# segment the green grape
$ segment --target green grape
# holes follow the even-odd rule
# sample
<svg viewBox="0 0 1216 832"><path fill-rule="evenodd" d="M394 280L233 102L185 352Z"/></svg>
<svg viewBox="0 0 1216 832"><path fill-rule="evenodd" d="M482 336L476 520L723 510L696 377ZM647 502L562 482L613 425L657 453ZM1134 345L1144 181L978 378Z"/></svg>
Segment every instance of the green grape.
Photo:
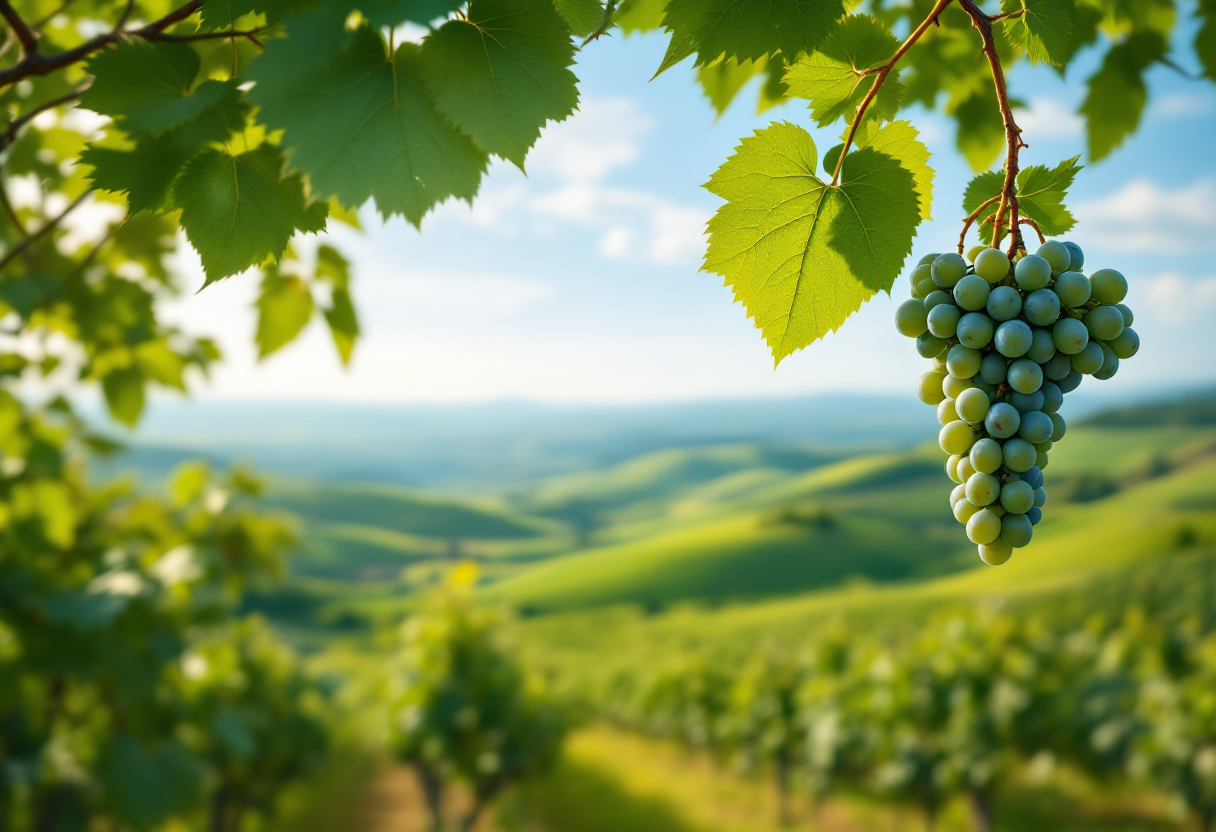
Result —
<svg viewBox="0 0 1216 832"><path fill-rule="evenodd" d="M993 248L986 248L977 254L974 264L976 274L987 282L994 284L999 282L1008 275L1010 268L1009 259L1001 250Z"/></svg>
<svg viewBox="0 0 1216 832"><path fill-rule="evenodd" d="M918 267L924 266L926 267L930 266L937 257L941 254L934 251L934 253L929 253L923 256L918 262Z"/></svg>
<svg viewBox="0 0 1216 832"><path fill-rule="evenodd" d="M985 427L991 436L1002 439L1013 436L1018 430L1020 426L1020 414L1011 404L999 402L991 406L985 420Z"/></svg>
<svg viewBox="0 0 1216 832"><path fill-rule="evenodd" d="M931 266L933 280L936 285L946 288L950 288L956 285L967 273L968 267L963 257L955 253L944 253L935 258Z"/></svg>
<svg viewBox="0 0 1216 832"><path fill-rule="evenodd" d="M1001 483L993 474L977 472L965 480L965 492L968 500L978 506L988 506L999 498Z"/></svg>
<svg viewBox="0 0 1216 832"><path fill-rule="evenodd" d="M968 538L975 544L990 544L998 538L1001 530L1001 517L994 510L984 509L975 513L968 521L966 525Z"/></svg>
<svg viewBox="0 0 1216 832"><path fill-rule="evenodd" d="M1063 394L1059 387L1054 383L1050 381L1045 381L1040 391L1044 397L1044 401L1041 410L1045 413L1050 414L1058 411L1063 401Z"/></svg>
<svg viewBox="0 0 1216 832"><path fill-rule="evenodd" d="M927 331L917 336L916 345L918 354L925 358L933 358L941 354L947 349L948 343L945 339L939 338Z"/></svg>
<svg viewBox="0 0 1216 832"><path fill-rule="evenodd" d="M1072 255L1068 248L1063 243L1053 240L1042 244L1036 252L1036 255L1046 260L1050 265L1052 272L1058 274L1068 270Z"/></svg>
<svg viewBox="0 0 1216 832"><path fill-rule="evenodd" d="M1044 452L1038 452L1036 459L1036 468L1045 469L1048 465L1048 453Z"/></svg>
<svg viewBox="0 0 1216 832"><path fill-rule="evenodd" d="M910 275L910 286L914 289L924 281L931 280L931 268L927 265L919 265L914 269Z"/></svg>
<svg viewBox="0 0 1216 832"><path fill-rule="evenodd" d="M1025 516L1031 521L1032 525L1036 525L1041 521L1042 513L1040 509L1032 506L1027 512Z"/></svg>
<svg viewBox="0 0 1216 832"><path fill-rule="evenodd" d="M958 378L971 378L977 374L982 360L981 354L976 350L964 346L959 343L949 348L947 355L947 367L950 374Z"/></svg>
<svg viewBox="0 0 1216 832"><path fill-rule="evenodd" d="M924 404L937 405L946 397L942 390L942 381L946 374L932 370L920 376L917 385L917 396Z"/></svg>
<svg viewBox="0 0 1216 832"><path fill-rule="evenodd" d="M1006 467L1015 472L1024 472L1035 466L1036 459L1036 452L1032 444L1024 439L1018 438L1010 438L1005 443L1002 449L1003 462Z"/></svg>
<svg viewBox="0 0 1216 832"><path fill-rule="evenodd" d="M942 427L939 433L939 444L943 451L949 454L963 454L968 453L974 441L974 433L972 427L962 420L951 423Z"/></svg>
<svg viewBox="0 0 1216 832"><path fill-rule="evenodd" d="M931 279L924 279L917 284L912 293L913 298L923 300L937 288Z"/></svg>
<svg viewBox="0 0 1216 832"><path fill-rule="evenodd" d="M933 307L945 303L953 304L953 298L950 293L937 288L924 299L923 303L927 310L931 311Z"/></svg>
<svg viewBox="0 0 1216 832"><path fill-rule="evenodd" d="M1025 516L1024 512L1010 512L1003 517L1000 539L1012 547L1020 548L1029 544L1033 536L1033 524L1029 518Z"/></svg>
<svg viewBox="0 0 1216 832"><path fill-rule="evenodd" d="M1084 275L1078 272L1066 271L1058 277L1053 288L1058 297L1062 307L1071 308L1081 307L1089 300L1091 293L1091 287L1089 279Z"/></svg>
<svg viewBox="0 0 1216 832"><path fill-rule="evenodd" d="M1019 475L1020 480L1026 482L1033 488L1037 488L1042 487L1044 481L1042 471L1035 466Z"/></svg>
<svg viewBox="0 0 1216 832"><path fill-rule="evenodd" d="M1015 358L1025 355L1032 345L1033 335L1030 327L1022 320L1011 320L1002 323L995 333L994 341L997 351L1006 357Z"/></svg>
<svg viewBox="0 0 1216 832"><path fill-rule="evenodd" d="M1109 345L1117 358L1122 359L1128 359L1134 356L1138 351L1140 345L1140 341L1136 332L1128 326L1116 338L1111 340Z"/></svg>
<svg viewBox="0 0 1216 832"><path fill-rule="evenodd" d="M1024 315L1027 321L1037 326L1048 326L1055 322L1059 317L1061 306L1059 296L1050 289L1040 289L1031 293L1024 301Z"/></svg>
<svg viewBox="0 0 1216 832"><path fill-rule="evenodd" d="M1045 441L1046 442L1036 444L1036 451L1039 453L1047 453L1053 448L1054 443L1049 440ZM1053 431L1054 429L1054 423L1053 425Z"/></svg>
<svg viewBox="0 0 1216 832"><path fill-rule="evenodd" d="M941 338L951 338L956 335L957 327L962 314L957 306L951 304L940 304L929 310L927 318L928 330L934 335Z"/></svg>
<svg viewBox="0 0 1216 832"><path fill-rule="evenodd" d="M969 500L963 499L953 505L953 514L959 523L966 525L973 516L982 509L978 506L974 505Z"/></svg>
<svg viewBox="0 0 1216 832"><path fill-rule="evenodd" d="M1040 486L1035 489L1033 506L1041 509L1046 504L1047 497L1045 489Z"/></svg>
<svg viewBox="0 0 1216 832"><path fill-rule="evenodd" d="M934 369L938 369L943 373L947 372L946 367L946 358L944 353L935 357L931 362Z"/></svg>
<svg viewBox="0 0 1216 832"><path fill-rule="evenodd" d="M963 457L957 454L948 456L945 465L945 470L949 478L960 485L955 488L951 495L951 507L956 500L956 495L965 494L961 487L962 480L958 475L956 469L957 464Z"/></svg>
<svg viewBox="0 0 1216 832"><path fill-rule="evenodd" d="M999 385L1005 381L1007 372L1007 362L1002 356L994 352L986 355L982 358L979 373L981 380L990 385Z"/></svg>
<svg viewBox="0 0 1216 832"><path fill-rule="evenodd" d="M1107 341L1114 339L1122 332L1124 326L1122 313L1115 306L1103 305L1089 311L1084 320L1086 327L1090 334L1091 338Z"/></svg>
<svg viewBox="0 0 1216 832"><path fill-rule="evenodd" d="M1018 434L1021 438L1032 445L1036 445L1048 441L1054 430L1054 425L1048 413L1037 411L1032 411L1022 414Z"/></svg>
<svg viewBox="0 0 1216 832"><path fill-rule="evenodd" d="M1003 462L1003 453L1001 445L993 439L985 437L976 441L970 450L968 461L972 470L983 473L991 474L998 470Z"/></svg>
<svg viewBox="0 0 1216 832"><path fill-rule="evenodd" d="M1009 560L1013 551L1010 545L998 537L997 539L987 544L982 544L978 546L979 557L986 564L993 567L1001 566Z"/></svg>
<svg viewBox="0 0 1216 832"><path fill-rule="evenodd" d="M1027 483L1023 481L1009 481L1001 488L1000 497L1000 505L1011 515L1023 514L1033 505L1034 497L1034 489Z"/></svg>
<svg viewBox="0 0 1216 832"><path fill-rule="evenodd" d="M1107 380L1113 377L1119 369L1119 359L1108 344L1103 343L1101 346L1104 358L1101 368L1094 374L1094 378L1100 380Z"/></svg>
<svg viewBox="0 0 1216 832"><path fill-rule="evenodd" d="M1077 389L1080 385L1083 377L1074 370L1070 370L1068 374L1063 378L1056 382L1063 394L1067 394Z"/></svg>
<svg viewBox="0 0 1216 832"><path fill-rule="evenodd" d="M1053 424L1053 432L1049 439L1053 442L1058 442L1063 438L1066 432L1066 423L1063 417L1057 413L1053 413L1048 415Z"/></svg>
<svg viewBox="0 0 1216 832"><path fill-rule="evenodd" d="M953 399L946 398L937 405L937 415L939 422L943 426L959 418L956 412Z"/></svg>
<svg viewBox="0 0 1216 832"><path fill-rule="evenodd" d="M1041 409L1044 399L1041 390L1026 394L1015 391L1010 392L1007 397L1010 404L1014 406L1020 414L1024 414Z"/></svg>
<svg viewBox="0 0 1216 832"><path fill-rule="evenodd" d="M1091 340L1081 352L1071 356L1072 367L1076 372L1086 375L1090 375L1096 372L1101 368L1103 361L1103 353L1101 345L1096 341Z"/></svg>
<svg viewBox="0 0 1216 832"><path fill-rule="evenodd" d="M1057 352L1051 331L1035 327L1032 331L1032 341L1030 349L1026 352L1026 357L1040 364L1046 364Z"/></svg>
<svg viewBox="0 0 1216 832"><path fill-rule="evenodd" d="M957 305L966 311L977 311L985 308L991 289L988 283L978 275L973 274L965 277L954 286L953 294Z"/></svg>
<svg viewBox="0 0 1216 832"><path fill-rule="evenodd" d="M996 388L992 385L984 381L977 375L971 379L975 387L981 390L988 396L990 401L995 397L996 392Z"/></svg>
<svg viewBox="0 0 1216 832"><path fill-rule="evenodd" d="M973 425L982 423L990 405L989 397L982 391L973 387L962 391L955 401L955 409L961 419Z"/></svg>
<svg viewBox="0 0 1216 832"><path fill-rule="evenodd" d="M965 484L969 478L975 474L976 470L970 461L969 455L963 455L956 467L956 472L959 477L961 482Z"/></svg>
<svg viewBox="0 0 1216 832"><path fill-rule="evenodd" d="M994 328L992 319L982 312L971 312L961 317L957 327L957 337L960 343L967 347L978 350L986 346L992 341Z"/></svg>
<svg viewBox="0 0 1216 832"><path fill-rule="evenodd" d="M1014 269L1016 284L1025 291L1032 292L1046 288L1050 282L1052 273L1052 265L1044 258L1038 255L1031 254L1020 259Z"/></svg>
<svg viewBox="0 0 1216 832"><path fill-rule="evenodd" d="M1125 327L1129 327L1133 325L1134 321L1134 314L1130 307L1122 303L1120 303L1115 305L1120 311L1124 319L1124 323Z"/></svg>
<svg viewBox="0 0 1216 832"><path fill-rule="evenodd" d="M1008 372L1008 383L1011 388L1020 393L1028 394L1036 392L1041 386L1044 379L1042 369L1038 364L1031 360L1022 358L1014 361L1010 364Z"/></svg>
<svg viewBox="0 0 1216 832"><path fill-rule="evenodd" d="M1084 264L1084 254L1081 248L1075 242L1067 241L1063 244L1069 249L1070 255L1070 260L1067 269L1073 271L1080 271Z"/></svg>
<svg viewBox="0 0 1216 832"><path fill-rule="evenodd" d="M1128 285L1125 277L1117 271L1112 269L1102 269L1089 276L1092 289L1092 296L1104 304L1117 304L1123 301L1128 291Z"/></svg>
<svg viewBox="0 0 1216 832"><path fill-rule="evenodd" d="M974 263L980 253L988 247L981 244L980 245L976 245L970 248L967 253L966 258L969 262Z"/></svg>
<svg viewBox="0 0 1216 832"><path fill-rule="evenodd" d="M1053 337L1056 347L1060 352L1070 356L1082 352L1089 340L1089 333L1084 323L1072 318L1065 318L1056 322L1052 329Z"/></svg>
<svg viewBox="0 0 1216 832"><path fill-rule="evenodd" d="M958 400L958 396L966 390L972 388L973 384L970 379L962 379L948 374L942 381L942 387L944 395L948 398ZM956 402L955 408L957 412L957 400Z"/></svg>
<svg viewBox="0 0 1216 832"><path fill-rule="evenodd" d="M1010 286L998 286L990 291L986 306L987 313L996 321L1006 321L1017 317L1022 310L1023 302L1020 294Z"/></svg>
<svg viewBox="0 0 1216 832"><path fill-rule="evenodd" d="M1061 352L1057 352L1049 361L1045 363L1043 368L1045 377L1057 382L1067 376L1072 372L1071 361L1071 356Z"/></svg>

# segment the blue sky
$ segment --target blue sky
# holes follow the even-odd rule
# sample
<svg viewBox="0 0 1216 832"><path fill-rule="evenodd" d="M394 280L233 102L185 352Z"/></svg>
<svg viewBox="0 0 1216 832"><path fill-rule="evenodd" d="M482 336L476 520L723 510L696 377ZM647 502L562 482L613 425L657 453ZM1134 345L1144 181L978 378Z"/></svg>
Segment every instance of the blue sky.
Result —
<svg viewBox="0 0 1216 832"><path fill-rule="evenodd" d="M351 367L342 370L321 326L314 324L297 345L258 364L252 350L254 278L238 277L176 302L171 314L194 331L215 333L229 359L202 394L202 398L417 402L529 399L578 402L624 402L803 394L822 391L911 392L924 362L890 324L894 307L908 295L902 276L891 299L880 293L838 332L785 361L776 369L758 334L717 276L699 272L703 227L718 201L700 186L746 134L779 118L810 126L800 101L758 116L749 91L719 120L701 96L687 63L649 81L666 47L663 37L602 38L579 56L582 109L565 123L548 126L528 160L528 176L504 163L495 164L474 207L450 202L424 221L421 234L399 219L383 224L367 209L364 234L338 232L334 240L356 263L355 293L365 332ZM1110 382L1128 392L1216 381L1216 264L1216 163L1210 150L1216 130L1216 87L1159 67L1151 72L1152 100L1140 132L1110 158L1081 172L1069 202L1081 222L1071 237L1087 250L1087 268L1114 267L1128 275L1143 351ZM1052 163L1084 151L1081 124L1073 114L1095 56L1090 55L1064 79L1045 67L1020 67L1010 79L1012 94L1030 106L1017 116L1029 143L1022 164ZM961 193L972 172L954 149L951 123L916 108L907 112L934 154L934 222L921 225L911 259L952 246L961 223ZM180 263L188 281L199 286L198 268L187 253ZM833 131L814 131L821 153L837 141Z"/></svg>

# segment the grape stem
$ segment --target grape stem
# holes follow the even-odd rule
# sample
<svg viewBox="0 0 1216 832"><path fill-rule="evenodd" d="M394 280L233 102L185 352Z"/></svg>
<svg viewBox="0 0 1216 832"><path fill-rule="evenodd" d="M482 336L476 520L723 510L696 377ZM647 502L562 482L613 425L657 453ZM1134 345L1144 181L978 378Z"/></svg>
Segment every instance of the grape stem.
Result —
<svg viewBox="0 0 1216 832"><path fill-rule="evenodd" d="M858 76L875 75L875 79L870 89L861 102L851 123L833 173L831 184L834 186L838 184L844 160L849 151L861 122L867 109L874 99L885 80L903 55L915 44L928 28L936 22L941 12L954 0L937 0L931 11L916 29L912 31L887 62L877 67L858 72Z"/></svg>
<svg viewBox="0 0 1216 832"><path fill-rule="evenodd" d="M1000 199L999 195L992 197L984 202L979 206L965 219L962 231L960 235L957 248L960 255L964 252L966 234L979 216L984 210Z"/></svg>
<svg viewBox="0 0 1216 832"><path fill-rule="evenodd" d="M1027 225L1034 229L1041 243L1046 243L1046 238L1042 231L1036 222L1029 218L1023 218L1018 222L1022 225Z"/></svg>
<svg viewBox="0 0 1216 832"><path fill-rule="evenodd" d="M89 188L72 202L59 214L46 222L34 232L27 234L23 240L6 253L0 261L0 273L13 260L27 250L42 237L52 231L92 193L93 189Z"/></svg>
<svg viewBox="0 0 1216 832"><path fill-rule="evenodd" d="M1008 224L1011 239L1008 253L1011 258L1023 247L1019 217L1019 206L1016 191L1019 149L1026 146L1021 137L1021 130L1015 123L1009 99L1005 77L992 32L992 24L995 18L990 17L977 6L974 0L959 0L962 8L970 18L983 43L983 51L989 63L1004 127L1007 147L1004 182L999 196L1000 200L993 222L992 248L999 246L1001 231L1007 208L1009 212Z"/></svg>

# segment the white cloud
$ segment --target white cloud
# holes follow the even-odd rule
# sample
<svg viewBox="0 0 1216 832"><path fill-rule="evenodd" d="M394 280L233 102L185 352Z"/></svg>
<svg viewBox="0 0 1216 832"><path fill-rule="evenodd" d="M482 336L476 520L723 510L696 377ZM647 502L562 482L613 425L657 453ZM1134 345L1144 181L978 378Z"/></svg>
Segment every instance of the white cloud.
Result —
<svg viewBox="0 0 1216 832"><path fill-rule="evenodd" d="M437 319L502 318L510 317L555 295L552 286L532 279L490 275L406 275L371 274L366 276L374 282L375 305L383 309L408 310L410 317L421 317Z"/></svg>
<svg viewBox="0 0 1216 832"><path fill-rule="evenodd" d="M1149 118L1156 116L1161 117L1183 118L1194 116L1206 115L1216 110L1216 98L1211 95L1188 92L1176 92L1164 96L1153 104Z"/></svg>
<svg viewBox="0 0 1216 832"><path fill-rule="evenodd" d="M1147 251L1172 249L1176 251L1210 250L1216 243L1216 182L1206 179L1176 190L1168 190L1151 181L1141 179L1131 181L1110 195L1075 206L1075 212L1086 230L1086 237L1097 245L1116 251Z"/></svg>
<svg viewBox="0 0 1216 832"><path fill-rule="evenodd" d="M1040 136L1046 138L1075 138L1081 136L1083 131L1083 119L1057 99L1046 97L1037 97L1032 100L1029 108L1019 108L1014 111L1016 121L1027 136Z"/></svg>
<svg viewBox="0 0 1216 832"><path fill-rule="evenodd" d="M1142 295L1154 317L1164 322L1175 323L1197 319L1216 307L1216 275L1196 278L1187 278L1175 272L1166 272L1144 281Z"/></svg>
<svg viewBox="0 0 1216 832"><path fill-rule="evenodd" d="M524 232L541 237L552 236L560 226L578 226L598 234L597 252L606 259L642 261L664 265L693 264L704 250L704 227L709 215L702 209L681 205L649 191L633 188L614 187L606 184L613 173L634 163L641 153L641 142L652 128L652 120L630 99L621 98L585 99L579 112L567 121L547 128L529 159L529 178L526 183L487 187L472 208L463 203L449 202L439 214L510 237ZM495 174L508 175L506 165L496 166Z"/></svg>

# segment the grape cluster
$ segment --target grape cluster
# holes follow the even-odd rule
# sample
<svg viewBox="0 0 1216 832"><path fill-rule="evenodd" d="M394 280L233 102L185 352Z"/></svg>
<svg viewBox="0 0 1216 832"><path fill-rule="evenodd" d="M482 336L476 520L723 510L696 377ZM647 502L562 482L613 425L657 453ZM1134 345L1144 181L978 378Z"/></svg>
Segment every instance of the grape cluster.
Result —
<svg viewBox="0 0 1216 832"><path fill-rule="evenodd" d="M947 455L946 472L957 485L950 497L951 508L985 563L996 566L1007 562L1013 549L1029 544L1046 500L1043 475L1053 443L1062 440L1067 426L1059 412L1064 395L1078 388L1085 374L1104 380L1116 375L1120 360L1132 357L1140 349L1131 311L1123 302L1128 286L1123 274L1108 268L1084 275L1084 254L1077 244L1050 240L1033 254L1019 254L1012 263L1000 249L978 246L967 253L972 266L958 253L930 254L922 258L911 276L912 297L897 308L896 325L900 333L916 339L919 355L932 360L932 368L919 378L917 395L925 404L936 405L941 429L938 442Z"/></svg>

